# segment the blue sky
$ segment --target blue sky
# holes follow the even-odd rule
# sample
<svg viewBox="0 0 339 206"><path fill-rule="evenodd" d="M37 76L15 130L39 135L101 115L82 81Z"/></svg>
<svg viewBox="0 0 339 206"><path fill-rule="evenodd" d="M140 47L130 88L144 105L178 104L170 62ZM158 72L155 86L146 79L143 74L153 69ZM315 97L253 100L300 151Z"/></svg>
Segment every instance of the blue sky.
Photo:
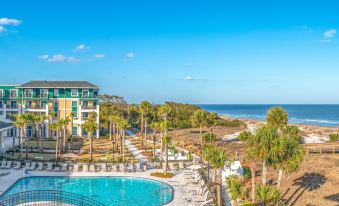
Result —
<svg viewBox="0 0 339 206"><path fill-rule="evenodd" d="M142 1L134 0L120 0L74 1L64 0L52 1L1 0L0 13L0 83L20 83L31 80L88 80L101 86L103 92L123 96L130 102L137 102L146 99L158 104L164 101L174 101L192 103L339 103L339 33L339 1L277 1L273 0L251 1L241 1L157 0Z"/></svg>

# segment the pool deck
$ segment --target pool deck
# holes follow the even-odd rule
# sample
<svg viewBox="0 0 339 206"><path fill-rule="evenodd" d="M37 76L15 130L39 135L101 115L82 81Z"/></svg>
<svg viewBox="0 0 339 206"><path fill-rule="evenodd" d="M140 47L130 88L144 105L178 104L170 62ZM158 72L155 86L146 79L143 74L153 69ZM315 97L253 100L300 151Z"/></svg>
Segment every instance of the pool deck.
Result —
<svg viewBox="0 0 339 206"><path fill-rule="evenodd" d="M110 176L131 177L146 178L160 181L168 184L172 186L174 190L174 196L173 201L166 205L168 206L187 205L195 205L187 202L185 200L187 196L187 187L185 183L184 175L181 173L176 174L174 177L167 179L150 176L150 173L158 171L162 171L158 169L153 169L145 172L128 173L116 172L61 172L39 171L30 171L28 176L67 176L71 177L88 176L93 176L97 177ZM19 179L22 178L22 169L20 170L10 170L10 174L0 177L0 196L4 192Z"/></svg>

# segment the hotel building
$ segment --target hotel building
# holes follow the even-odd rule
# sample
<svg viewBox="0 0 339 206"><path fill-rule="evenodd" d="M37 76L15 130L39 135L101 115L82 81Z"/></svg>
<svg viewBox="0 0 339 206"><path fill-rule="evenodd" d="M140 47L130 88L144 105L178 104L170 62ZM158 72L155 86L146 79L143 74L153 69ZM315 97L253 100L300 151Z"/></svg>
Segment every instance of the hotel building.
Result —
<svg viewBox="0 0 339 206"><path fill-rule="evenodd" d="M85 122L91 112L96 112L97 116L96 120L99 125L99 87L86 81L32 81L19 85L0 85L0 122L7 123L11 123L11 116L15 114L28 113L26 112L44 114L52 121L56 121L68 117L72 119L73 125L70 123L67 128L67 135L80 136L85 136L88 134L81 129L81 125ZM49 130L47 119L42 126L40 137L55 137L56 133ZM18 130L13 128L7 130L7 134L3 135L8 137L17 136ZM27 137L34 137L35 132L31 125L28 125L26 132ZM95 135L99 138L99 128Z"/></svg>

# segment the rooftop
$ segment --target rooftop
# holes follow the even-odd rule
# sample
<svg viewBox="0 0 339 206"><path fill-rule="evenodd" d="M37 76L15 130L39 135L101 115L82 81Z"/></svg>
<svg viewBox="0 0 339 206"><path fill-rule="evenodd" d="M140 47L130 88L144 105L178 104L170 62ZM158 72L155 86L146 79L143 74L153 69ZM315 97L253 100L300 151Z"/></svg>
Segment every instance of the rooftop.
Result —
<svg viewBox="0 0 339 206"><path fill-rule="evenodd" d="M87 81L30 81L28 82L23 84L17 87L22 88L88 88L99 89L99 87Z"/></svg>
<svg viewBox="0 0 339 206"><path fill-rule="evenodd" d="M4 129L8 128L12 126L12 123L5 123L0 121L0 132L3 128Z"/></svg>

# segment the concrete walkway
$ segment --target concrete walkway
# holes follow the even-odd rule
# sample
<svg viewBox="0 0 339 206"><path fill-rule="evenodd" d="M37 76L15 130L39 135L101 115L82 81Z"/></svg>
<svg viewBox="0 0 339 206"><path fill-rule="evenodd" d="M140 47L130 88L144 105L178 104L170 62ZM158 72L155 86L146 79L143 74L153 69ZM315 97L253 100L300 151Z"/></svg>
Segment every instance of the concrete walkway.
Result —
<svg viewBox="0 0 339 206"><path fill-rule="evenodd" d="M133 143L129 140L125 140L125 143L126 147L130 153L134 156L134 159L141 161L147 161L147 159L142 153L142 151L138 150ZM134 139L138 137L134 134L134 133L129 130L126 130L127 135L133 138Z"/></svg>

